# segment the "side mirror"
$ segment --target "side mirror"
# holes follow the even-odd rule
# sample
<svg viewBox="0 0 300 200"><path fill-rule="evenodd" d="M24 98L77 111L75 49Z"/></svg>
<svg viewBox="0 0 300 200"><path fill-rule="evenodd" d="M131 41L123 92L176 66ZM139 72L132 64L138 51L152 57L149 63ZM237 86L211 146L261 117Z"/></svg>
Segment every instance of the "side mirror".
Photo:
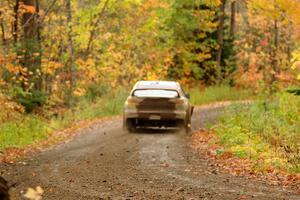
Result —
<svg viewBox="0 0 300 200"><path fill-rule="evenodd" d="M185 94L185 95L189 100L190 98L190 94Z"/></svg>

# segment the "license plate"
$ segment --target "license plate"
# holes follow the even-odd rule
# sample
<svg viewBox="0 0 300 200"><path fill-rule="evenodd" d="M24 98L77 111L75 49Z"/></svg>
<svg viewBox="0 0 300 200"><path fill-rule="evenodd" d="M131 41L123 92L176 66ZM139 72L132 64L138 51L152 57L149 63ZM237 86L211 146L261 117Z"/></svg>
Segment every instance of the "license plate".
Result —
<svg viewBox="0 0 300 200"><path fill-rule="evenodd" d="M159 115L150 115L149 118L151 120L160 120L161 118L161 116Z"/></svg>

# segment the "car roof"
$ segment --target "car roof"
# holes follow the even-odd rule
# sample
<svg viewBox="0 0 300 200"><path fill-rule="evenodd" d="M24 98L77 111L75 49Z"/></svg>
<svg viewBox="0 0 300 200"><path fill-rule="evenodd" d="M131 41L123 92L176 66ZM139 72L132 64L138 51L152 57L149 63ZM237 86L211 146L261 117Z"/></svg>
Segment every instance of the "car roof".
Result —
<svg viewBox="0 0 300 200"><path fill-rule="evenodd" d="M137 82L134 88L135 89L164 89L175 90L179 90L180 88L180 86L178 82L172 81L140 81L138 82Z"/></svg>

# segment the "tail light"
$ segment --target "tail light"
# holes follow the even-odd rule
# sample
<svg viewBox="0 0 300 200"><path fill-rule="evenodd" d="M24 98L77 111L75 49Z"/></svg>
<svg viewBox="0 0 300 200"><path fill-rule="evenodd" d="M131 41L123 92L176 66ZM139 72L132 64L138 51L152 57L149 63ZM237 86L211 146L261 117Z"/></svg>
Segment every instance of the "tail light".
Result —
<svg viewBox="0 0 300 200"><path fill-rule="evenodd" d="M175 102L177 104L184 104L184 100L182 99L176 99Z"/></svg>
<svg viewBox="0 0 300 200"><path fill-rule="evenodd" d="M130 104L134 104L138 103L138 100L136 98L132 97L131 97L129 98L128 98L127 102Z"/></svg>

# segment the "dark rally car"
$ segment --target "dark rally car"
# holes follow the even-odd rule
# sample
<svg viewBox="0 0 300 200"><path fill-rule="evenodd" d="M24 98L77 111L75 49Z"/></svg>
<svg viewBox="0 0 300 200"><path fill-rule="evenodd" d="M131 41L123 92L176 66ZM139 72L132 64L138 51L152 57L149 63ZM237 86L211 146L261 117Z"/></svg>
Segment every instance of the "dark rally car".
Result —
<svg viewBox="0 0 300 200"><path fill-rule="evenodd" d="M124 105L123 122L124 131L133 132L138 128L178 128L185 131L185 132L189 132L191 125L191 116L194 108L190 105L189 100L177 82L165 81L139 81L134 86Z"/></svg>

